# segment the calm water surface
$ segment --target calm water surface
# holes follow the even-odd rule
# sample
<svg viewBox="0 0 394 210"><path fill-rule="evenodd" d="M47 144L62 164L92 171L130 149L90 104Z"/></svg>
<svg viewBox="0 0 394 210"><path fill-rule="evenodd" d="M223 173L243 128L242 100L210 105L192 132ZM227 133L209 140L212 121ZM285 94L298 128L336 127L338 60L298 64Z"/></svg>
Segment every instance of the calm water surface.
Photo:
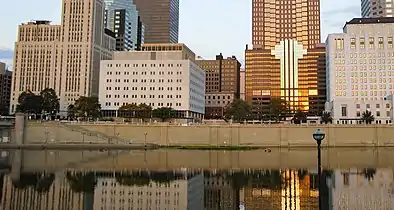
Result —
<svg viewBox="0 0 394 210"><path fill-rule="evenodd" d="M238 209L257 210L307 210L318 209L319 184L316 167L317 159L315 150L268 149L249 151L190 151L168 150L144 151L2 151L0 159L1 173L0 181L1 193L1 209L8 210L157 210L232 210ZM346 209L355 210L359 209L394 210L394 169L394 149L331 149L322 151L323 179L320 195L323 199L323 209L332 209L337 210Z"/></svg>

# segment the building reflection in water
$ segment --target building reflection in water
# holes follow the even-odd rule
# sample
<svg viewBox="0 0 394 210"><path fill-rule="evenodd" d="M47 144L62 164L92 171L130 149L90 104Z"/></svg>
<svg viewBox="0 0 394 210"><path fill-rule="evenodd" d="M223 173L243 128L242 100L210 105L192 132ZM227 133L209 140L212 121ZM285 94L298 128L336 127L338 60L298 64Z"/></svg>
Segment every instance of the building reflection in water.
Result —
<svg viewBox="0 0 394 210"><path fill-rule="evenodd" d="M348 169L346 170L335 170L332 176L328 180L328 185L330 189L330 197L332 197L333 205L333 209L357 209L390 210L394 209L394 190L393 175L394 171L391 169Z"/></svg>
<svg viewBox="0 0 394 210"><path fill-rule="evenodd" d="M2 209L7 210L33 209L48 210L137 210L202 210L238 210L241 203L248 210L313 210L318 209L318 181L316 173L301 169L283 169L279 170L223 171L158 171L99 172L60 172L56 174L36 173L22 173L20 181L12 181L8 175L4 176L4 181L2 193ZM331 171L323 171L324 186L321 195L323 199L323 207L328 210L355 209L370 209L389 210L394 209L393 194L394 196L393 169L343 169Z"/></svg>

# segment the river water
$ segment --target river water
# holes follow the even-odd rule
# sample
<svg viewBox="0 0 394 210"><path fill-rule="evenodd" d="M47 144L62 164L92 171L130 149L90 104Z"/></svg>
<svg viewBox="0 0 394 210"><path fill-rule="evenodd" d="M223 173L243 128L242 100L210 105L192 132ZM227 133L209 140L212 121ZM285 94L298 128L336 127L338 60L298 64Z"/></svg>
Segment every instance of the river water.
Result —
<svg viewBox="0 0 394 210"><path fill-rule="evenodd" d="M174 150L134 151L25 151L16 150L2 151L0 159L1 173L0 181L1 193L1 209L8 210L156 210L231 210L239 209L256 210L307 210L318 209L319 193L322 200L322 209L377 210L394 210L394 169L394 149L387 148L353 149L322 149L322 164L323 168L320 192L317 171L317 151L312 149L272 149L245 151L206 151Z"/></svg>

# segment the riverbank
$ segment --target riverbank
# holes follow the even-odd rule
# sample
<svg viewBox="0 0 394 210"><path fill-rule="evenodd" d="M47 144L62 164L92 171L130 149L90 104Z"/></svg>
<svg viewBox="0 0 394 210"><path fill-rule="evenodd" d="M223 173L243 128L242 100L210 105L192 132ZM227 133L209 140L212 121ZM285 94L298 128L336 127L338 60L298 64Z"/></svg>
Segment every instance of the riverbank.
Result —
<svg viewBox="0 0 394 210"><path fill-rule="evenodd" d="M50 123L29 123L25 131L23 143L37 143L38 142L43 143L48 140L56 142L88 142L110 144L127 144L131 143L142 144L153 144L176 149L219 150L248 150L256 148L316 148L316 142L311 135L319 128L325 132L326 136L322 143L322 147L394 147L394 126L390 125L317 125L313 126L293 125L202 125L188 126L166 125L146 125L124 124L72 124Z"/></svg>

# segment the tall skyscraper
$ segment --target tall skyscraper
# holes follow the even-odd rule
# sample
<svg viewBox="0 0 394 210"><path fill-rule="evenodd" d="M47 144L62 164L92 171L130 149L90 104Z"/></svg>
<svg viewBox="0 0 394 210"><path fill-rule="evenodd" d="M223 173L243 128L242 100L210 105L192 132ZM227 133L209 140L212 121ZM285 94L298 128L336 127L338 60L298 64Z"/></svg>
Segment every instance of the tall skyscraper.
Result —
<svg viewBox="0 0 394 210"><path fill-rule="evenodd" d="M361 0L361 13L362 17L393 17L394 13L394 2L391 0Z"/></svg>
<svg viewBox="0 0 394 210"><path fill-rule="evenodd" d="M143 27L139 21L139 13L136 7L133 3L133 0L105 0L105 26L114 32L116 37L116 51L128 51L138 49L141 47L141 42L137 42L142 39L144 39L138 36L143 36L138 27Z"/></svg>
<svg viewBox="0 0 394 210"><path fill-rule="evenodd" d="M112 59L112 52L108 49L114 49L115 45L115 37L104 32L104 4L103 0L81 0L77 1L73 0L63 0L61 25L50 25L50 21L33 21L19 26L17 42L15 43L14 66L12 85L11 107L10 108L11 113L15 112L16 107L19 95L25 91L30 91L36 94L46 88L53 88L60 98L60 111L66 111L69 104L73 104L80 96L98 96L100 60Z"/></svg>
<svg viewBox="0 0 394 210"><path fill-rule="evenodd" d="M179 23L179 0L135 0L135 2L137 9L140 13L142 21L145 25L145 43L178 43Z"/></svg>
<svg viewBox="0 0 394 210"><path fill-rule="evenodd" d="M325 49L317 46L320 42L320 0L253 0L252 24L253 26L252 31L253 49L246 48L245 54L246 90L246 100L252 101L254 105L263 105L273 98L278 98L287 101L290 109L289 112L293 112L299 109L317 114L315 104L322 104L315 101L318 99L318 65L319 59L325 57Z"/></svg>

